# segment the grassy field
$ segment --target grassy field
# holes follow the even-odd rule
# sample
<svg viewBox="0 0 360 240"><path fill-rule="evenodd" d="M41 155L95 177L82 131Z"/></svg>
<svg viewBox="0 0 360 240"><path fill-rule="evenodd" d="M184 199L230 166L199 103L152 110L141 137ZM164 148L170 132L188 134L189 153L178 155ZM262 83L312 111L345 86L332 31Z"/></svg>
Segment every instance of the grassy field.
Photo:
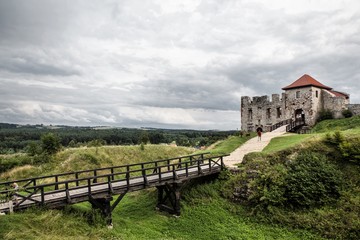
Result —
<svg viewBox="0 0 360 240"><path fill-rule="evenodd" d="M355 116L351 118L339 119L325 120L321 122L314 127L312 131L318 133L323 133L337 131L344 131L346 130L359 132L360 128L360 116Z"/></svg>
<svg viewBox="0 0 360 240"><path fill-rule="evenodd" d="M287 134L282 136L272 139L268 145L264 148L263 153L268 153L275 152L290 148L300 144L303 142L308 141L315 138L318 138L318 135L312 134Z"/></svg>
<svg viewBox="0 0 360 240"><path fill-rule="evenodd" d="M171 147L164 145L146 145L142 151L141 147L136 145L137 146L109 146L95 147L73 148L69 148L56 154L49 162L39 165L26 164L21 166L15 167L9 171L0 174L1 181L44 175L96 168L122 165L132 163L145 162L153 160L170 158L180 156L192 154L197 149L182 147ZM18 158L13 158L15 162Z"/></svg>
<svg viewBox="0 0 360 240"><path fill-rule="evenodd" d="M70 206L62 210L47 210L36 208L13 214L0 217L0 239L49 239L53 240L62 239L196 239L322 239L318 236L306 230L293 229L279 225L259 222L248 213L245 207L231 202L221 196L220 191L224 180L217 180L212 182L202 183L191 182L182 190L181 215L178 219L171 215L155 210L157 195L155 189L144 190L127 194L114 211L113 216L114 229L109 230L106 226L100 215L92 211L89 203L83 203ZM194 149L170 147L166 146L146 145L143 152L139 146L125 147L106 147L75 149L68 149L57 154L55 158L50 162L41 166L21 166L3 174L1 179L15 178L20 176L39 175L72 170L122 164L147 160L166 158L193 153ZM218 144L212 150L212 154L227 154L244 142L246 138L234 137L230 138Z"/></svg>
<svg viewBox="0 0 360 240"><path fill-rule="evenodd" d="M246 137L246 136L241 137L237 136L231 136L225 140L217 142L217 143L210 147L210 149L211 153L216 155L229 154L239 147L241 145L251 138L255 136L255 133L251 133L251 135Z"/></svg>
<svg viewBox="0 0 360 240"><path fill-rule="evenodd" d="M90 205L86 203L79 204L69 207L65 210L49 210L33 209L7 216L0 216L0 239L47 239L51 240L64 239L131 239L135 240L142 239L252 239L321 239L320 237L304 230L291 229L277 225L259 223L250 218L243 207L232 203L219 196L220 181L210 183L199 185L191 189L184 189L183 193L182 210L182 215L178 218L155 210L156 194L155 190L147 190L128 194L113 212L114 229L107 229L99 215L92 214Z"/></svg>

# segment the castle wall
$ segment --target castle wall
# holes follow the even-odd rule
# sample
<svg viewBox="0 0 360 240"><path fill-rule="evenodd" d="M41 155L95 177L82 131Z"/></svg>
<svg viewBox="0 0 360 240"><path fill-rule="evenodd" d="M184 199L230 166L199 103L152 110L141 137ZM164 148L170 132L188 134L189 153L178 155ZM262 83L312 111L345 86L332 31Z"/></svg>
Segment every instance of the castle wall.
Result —
<svg viewBox="0 0 360 240"><path fill-rule="evenodd" d="M312 92L312 107L313 111L312 120L313 124L315 124L319 116L319 112L323 110L324 102L323 93L321 88L316 87L312 86L311 88Z"/></svg>
<svg viewBox="0 0 360 240"><path fill-rule="evenodd" d="M354 114L352 115L360 115L360 104L348 104L347 106L349 110Z"/></svg>
<svg viewBox="0 0 360 240"><path fill-rule="evenodd" d="M333 113L333 117L336 118L341 118L343 117L342 112L343 110L347 109L346 105L349 104L349 100L344 98L345 97L337 97L333 94L330 92L326 90L323 90L323 100L324 104L323 109L325 110L329 110Z"/></svg>
<svg viewBox="0 0 360 240"><path fill-rule="evenodd" d="M265 131L269 131L271 126L272 125L282 120L283 120L282 99L280 99L279 94L272 94L271 102L268 96L256 96L252 98L246 96L241 98L241 129L244 131L255 131L258 126L262 126Z"/></svg>

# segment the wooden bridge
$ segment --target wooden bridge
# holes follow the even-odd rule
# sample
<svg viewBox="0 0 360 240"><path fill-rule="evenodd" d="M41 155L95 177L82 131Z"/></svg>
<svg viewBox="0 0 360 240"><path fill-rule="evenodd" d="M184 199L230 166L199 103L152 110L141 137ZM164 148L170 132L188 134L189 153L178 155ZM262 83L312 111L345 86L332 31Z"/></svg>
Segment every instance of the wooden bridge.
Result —
<svg viewBox="0 0 360 240"><path fill-rule="evenodd" d="M215 156L210 156L209 153L203 153L162 160L102 168L64 173L5 182L0 182L0 199L3 199L0 205L0 212L8 213L38 205L53 208L57 208L72 204L88 201L92 204L93 208L99 208L106 219L108 224L112 224L111 213L122 199L126 193L152 187L156 187L158 191L158 195L157 208L168 212L172 214L180 215L180 189L183 183L191 179L218 174L224 167L223 158L227 155ZM19 189L15 191L10 187L14 182L18 184ZM111 204L114 195L118 195L117 199Z"/></svg>
<svg viewBox="0 0 360 240"><path fill-rule="evenodd" d="M293 132L300 127L305 125L305 121L302 119L298 119L294 120L290 119L286 119L286 120L281 121L275 124L270 127L270 131L272 131L282 126L286 125L286 132Z"/></svg>

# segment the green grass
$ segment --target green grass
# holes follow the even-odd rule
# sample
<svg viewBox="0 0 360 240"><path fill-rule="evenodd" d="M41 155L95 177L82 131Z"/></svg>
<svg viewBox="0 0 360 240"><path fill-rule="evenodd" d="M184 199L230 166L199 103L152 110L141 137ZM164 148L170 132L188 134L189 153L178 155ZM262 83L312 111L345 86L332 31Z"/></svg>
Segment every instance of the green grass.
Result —
<svg viewBox="0 0 360 240"><path fill-rule="evenodd" d="M245 209L241 206L230 202L220 196L218 190L222 182L216 182L196 185L191 188L187 187L183 190L183 199L181 203L181 215L178 219L166 213L155 211L156 199L156 193L154 189L141 191L127 194L117 207L113 213L114 228L110 230L103 225L99 219L97 224L91 223L91 208L89 203L78 204L65 210L51 210L43 211L39 209L34 209L12 215L0 216L0 239L90 239L127 239L131 240L146 239L272 239L322 239L316 235L304 230L289 229L278 225L260 223L248 216Z"/></svg>
<svg viewBox="0 0 360 240"><path fill-rule="evenodd" d="M123 165L132 163L145 162L153 160L171 158L190 154L194 153L195 149L183 147L171 147L163 145L145 145L145 150L140 150L139 144L134 146L109 146L82 148L69 148L56 154L49 162L39 165L30 165L19 166L0 174L0 181L4 181L14 179L18 179L36 176L45 175L89 169L104 167Z"/></svg>
<svg viewBox="0 0 360 240"><path fill-rule="evenodd" d="M342 131L346 135L360 135L360 116L355 116L355 117L343 119L338 119L326 120L322 121L315 126L312 130L312 134L297 134L285 135L275 138L270 141L269 145L264 148L263 153L270 153L280 151L291 148L295 146L300 145L308 141L317 140L322 137L327 133L332 133L336 131Z"/></svg>
<svg viewBox="0 0 360 240"><path fill-rule="evenodd" d="M214 149L210 150L213 154L221 155L222 154L229 154L232 152L244 143L251 138L255 136L255 133L251 133L251 136L246 136L248 137L242 136L244 137L235 136L231 136L226 139L227 140L220 141L216 144Z"/></svg>
<svg viewBox="0 0 360 240"><path fill-rule="evenodd" d="M331 131L342 131L347 130L360 132L360 116L353 116L355 117L341 119L337 119L325 120L318 123L312 130L313 132L318 133L323 133Z"/></svg>
<svg viewBox="0 0 360 240"><path fill-rule="evenodd" d="M102 225L94 225L88 224L86 218L79 213L71 213L59 210L52 210L30 209L23 212L5 216L0 216L0 239L27 239L31 240L42 239L50 239L54 240L69 239L100 239L101 235L103 235L105 230Z"/></svg>
<svg viewBox="0 0 360 240"><path fill-rule="evenodd" d="M272 139L268 145L264 148L263 153L268 153L275 152L291 148L302 143L319 137L315 134L293 134L291 135L285 135L278 137Z"/></svg>
<svg viewBox="0 0 360 240"><path fill-rule="evenodd" d="M104 222L98 214L93 214L90 203L83 203L70 206L63 210L45 210L36 208L6 216L0 216L0 239L49 239L53 240L62 239L74 239L78 240L87 239L154 239L322 239L317 235L307 230L299 229L258 221L246 207L233 203L222 197L220 192L223 182L218 180L212 183L193 183L182 190L181 211L180 219L155 210L157 194L155 189L144 190L127 194L114 211L113 216L114 229L106 229ZM41 166L30 166L18 171L6 172L6 176L14 178L21 172L21 176L34 175L39 175L97 167L122 164L168 158L193 153L194 149L152 145L146 145L143 152L139 146L123 147L106 147L75 149L71 149L58 153L52 161ZM228 154L250 138L242 138L233 136L216 144L215 148L211 150L212 154Z"/></svg>

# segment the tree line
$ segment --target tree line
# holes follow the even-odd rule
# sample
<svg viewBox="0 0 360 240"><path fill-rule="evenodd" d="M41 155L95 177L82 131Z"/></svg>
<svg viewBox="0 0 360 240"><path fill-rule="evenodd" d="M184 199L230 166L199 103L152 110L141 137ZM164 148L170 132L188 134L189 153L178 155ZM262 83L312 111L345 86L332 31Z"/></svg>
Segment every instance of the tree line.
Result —
<svg viewBox="0 0 360 240"><path fill-rule="evenodd" d="M88 145L135 145L143 143L159 144L163 143L166 144L175 143L180 146L188 146L197 147L209 145L230 135L235 135L237 131L217 131L183 130L161 129L144 129L122 128L105 128L83 127L57 126L29 125L21 125L0 123L0 153L4 154L9 153L26 151L35 145L41 143L41 139L45 134L50 133L54 134L59 140L60 144L65 147L74 147Z"/></svg>

